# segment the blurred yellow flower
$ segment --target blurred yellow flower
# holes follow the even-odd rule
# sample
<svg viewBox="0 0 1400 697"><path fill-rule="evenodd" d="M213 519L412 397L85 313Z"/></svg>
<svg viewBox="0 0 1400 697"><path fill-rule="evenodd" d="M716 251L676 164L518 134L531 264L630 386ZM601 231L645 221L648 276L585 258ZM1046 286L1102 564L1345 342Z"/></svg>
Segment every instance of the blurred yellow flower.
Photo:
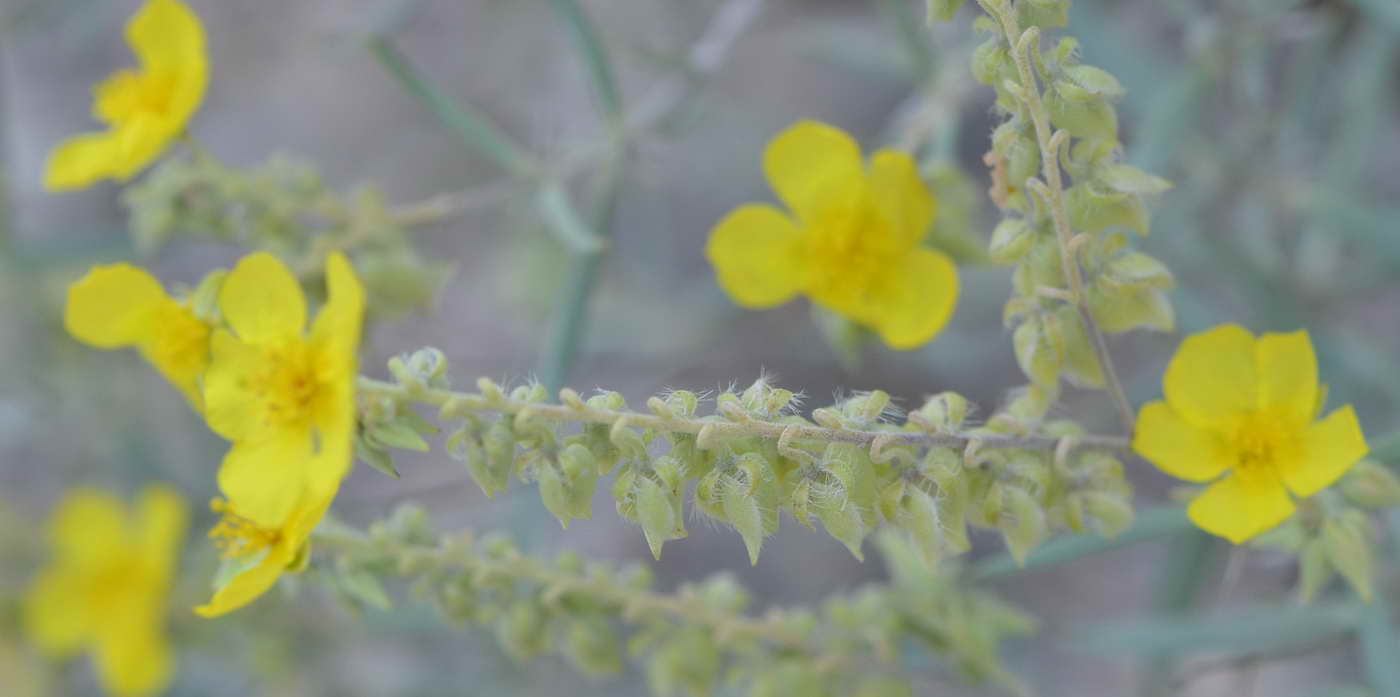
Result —
<svg viewBox="0 0 1400 697"><path fill-rule="evenodd" d="M165 486L147 487L136 510L129 512L122 502L105 493L88 490L72 491L51 517L48 531L55 558L36 578L23 604L26 634L44 652L59 658L86 648L93 649L99 678L109 692L123 697L155 694L165 688L173 675L174 663L163 625L175 562L187 524L188 511L178 494Z"/></svg>
<svg viewBox="0 0 1400 697"><path fill-rule="evenodd" d="M64 320L67 331L78 340L96 347L108 349L134 347L167 379L181 390L196 410L201 409L202 401L198 381L208 365L210 326L196 316L187 305L168 297L157 280L145 271L127 264L97 265L82 278L69 287Z"/></svg>
<svg viewBox="0 0 1400 697"><path fill-rule="evenodd" d="M1193 482L1207 482L1229 472L1206 489L1188 508L1189 517L1204 530L1239 543L1278 525L1296 510L1287 492L1306 498L1333 483L1369 451L1352 407L1347 405L1318 420L1325 398L1325 388L1318 383L1316 358L1307 332L1255 336L1232 323L1186 338L1170 363L1163 380L1165 399L1142 406L1132 444L1136 452L1170 475Z"/></svg>
<svg viewBox="0 0 1400 697"><path fill-rule="evenodd" d="M885 342L895 349L912 349L928 341L945 326L955 307L959 286L956 268L948 256L922 244L935 212L935 202L907 152L878 150L865 165L858 145L848 134L834 127L813 121L800 121L775 137L764 150L763 165L768 182L793 215L766 204L746 204L736 209L713 227L705 254L715 268L719 284L741 306L756 309L775 307L802 293L820 305L879 332Z"/></svg>
<svg viewBox="0 0 1400 697"><path fill-rule="evenodd" d="M109 126L106 131L80 134L63 142L49 154L43 185L49 190L67 190L83 188L102 178L127 180L161 154L172 139L180 135L202 101L207 86L208 70L204 31L197 16L179 0L149 0L126 26L126 40L140 61L140 70L121 70L104 80L94 90L93 117Z"/></svg>
<svg viewBox="0 0 1400 697"><path fill-rule="evenodd" d="M304 496L317 498L333 494L350 467L355 423L356 358L364 305L364 290L344 255L331 253L326 264L328 299L308 333L306 300L296 278L284 264L272 255L261 251L245 257L225 278L218 297L222 317L231 329L216 329L211 342L211 361L204 380L205 416L211 428L234 443L222 463L218 480L225 497L236 503L240 515L261 528L281 528Z"/></svg>
<svg viewBox="0 0 1400 697"><path fill-rule="evenodd" d="M222 521L209 533L220 545L227 564L233 564L231 575L223 579L210 602L195 609L203 617L217 617L245 606L270 589L285 570L297 571L307 560L307 539L325 515L336 492L332 491L317 497L303 496L296 502L287 518L272 526L262 525L245 517L228 501L214 500L212 509L223 516Z"/></svg>

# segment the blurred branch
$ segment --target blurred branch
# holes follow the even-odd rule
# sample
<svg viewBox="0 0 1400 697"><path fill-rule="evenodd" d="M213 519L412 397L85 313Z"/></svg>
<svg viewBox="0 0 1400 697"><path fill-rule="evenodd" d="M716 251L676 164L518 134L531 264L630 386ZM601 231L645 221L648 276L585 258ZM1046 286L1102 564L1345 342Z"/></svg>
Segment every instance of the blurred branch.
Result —
<svg viewBox="0 0 1400 697"><path fill-rule="evenodd" d="M369 48L389 72L400 81L404 88L416 97L442 122L457 133L467 148L484 154L501 167L516 175L525 175L534 169L521 147L485 116L468 105L459 104L430 84L425 77L397 48L390 39L384 36L376 36L369 41Z"/></svg>
<svg viewBox="0 0 1400 697"><path fill-rule="evenodd" d="M606 114L615 119L622 115L622 101L604 43L598 35L595 26L583 11L577 0L553 0L552 4L558 13L562 15L569 25L571 32L587 67L592 82Z"/></svg>
<svg viewBox="0 0 1400 697"><path fill-rule="evenodd" d="M978 580L991 580L1040 570L1109 551L1139 542L1189 531L1193 527L1182 508L1168 506L1147 510L1139 515L1130 529L1113 538L1085 535L1061 537L1048 542L1028 555L1023 564L1018 564L1010 554L999 555L972 565L972 573Z"/></svg>
<svg viewBox="0 0 1400 697"><path fill-rule="evenodd" d="M878 9L894 27L900 43L906 54L911 73L919 84L927 83L933 72L933 56L925 35L925 20L912 11L910 0L877 0Z"/></svg>

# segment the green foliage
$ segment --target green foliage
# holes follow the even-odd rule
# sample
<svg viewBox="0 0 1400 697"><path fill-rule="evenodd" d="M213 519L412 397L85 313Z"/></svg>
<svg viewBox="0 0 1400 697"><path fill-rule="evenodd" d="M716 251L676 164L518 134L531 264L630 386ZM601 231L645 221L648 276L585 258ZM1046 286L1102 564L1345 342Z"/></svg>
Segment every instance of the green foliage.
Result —
<svg viewBox="0 0 1400 697"><path fill-rule="evenodd" d="M150 254L177 238L212 240L249 249L266 249L287 260L305 282L307 292L319 293L324 285L320 279L326 253L336 248L350 254L366 287L371 311L389 317L427 308L451 275L452 263L426 259L416 250L409 227L420 222L422 210L388 208L380 191L366 187L344 196L328 189L312 164L283 156L274 156L265 163L245 170L230 168L198 149L192 157L169 157L123 193L123 202L129 212L131 233L137 248Z"/></svg>
<svg viewBox="0 0 1400 697"><path fill-rule="evenodd" d="M933 572L924 564L920 551L893 532L878 538L892 581L827 598L820 611L772 609L761 616L748 615L749 594L728 575L718 575L667 594L654 591L650 573L641 565L617 569L566 552L550 562L523 554L507 537L458 534L439 538L430 531L423 510L406 505L365 535L334 522L324 525L312 541L333 558L316 564L332 587L352 606L386 608L392 603L381 582L395 576L409 582L416 597L430 603L452 621L491 629L507 654L522 663L546 654L561 654L585 674L602 677L618 673L629 659L643 664L654 695L712 695L722 683L752 696L805 694L894 697L912 694L908 682L889 673L903 662L901 647L910 642L932 653L970 682L992 684L1016 694L1027 690L1001 663L998 650L1003 639L1030 633L1034 624L1021 612L988 593L964 587L956 564Z"/></svg>
<svg viewBox="0 0 1400 697"><path fill-rule="evenodd" d="M465 462L471 476L488 496L506 489L512 478L537 483L544 505L566 526L571 519L591 517L591 499L601 477L614 476L610 489L619 515L639 525L654 556L660 557L664 543L685 537L687 493L695 510L739 532L754 564L766 538L778 530L781 511L810 527L816 522L860 559L865 538L882 526L898 530L913 543L929 566L968 550L967 524L997 530L1019 560L1058 530L1116 535L1132 522L1131 488L1113 451L1092 444L1118 446L1121 440L1087 437L1077 425L1059 420L1034 429L1005 417L974 429L964 427L970 407L964 397L950 391L933 396L901 424L893 423L889 395L880 391L859 393L813 411L810 420L793 413L796 395L761 378L742 391L728 390L716 396L714 414L696 415L702 399L691 391L673 391L647 399L650 414L629 411L621 394L603 391L585 400L572 390L562 390L560 404L547 403L544 387L532 383L507 390L483 378L474 394L445 390L445 366L440 352L429 349L390 362L395 383L361 380L361 444L416 449L431 427L419 421L412 403L435 405L449 430L446 451Z"/></svg>

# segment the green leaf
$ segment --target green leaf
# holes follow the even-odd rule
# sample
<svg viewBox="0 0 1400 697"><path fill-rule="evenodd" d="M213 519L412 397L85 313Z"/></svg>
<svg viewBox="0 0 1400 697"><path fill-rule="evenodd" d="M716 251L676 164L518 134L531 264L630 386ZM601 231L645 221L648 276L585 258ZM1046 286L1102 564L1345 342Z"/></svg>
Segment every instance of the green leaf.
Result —
<svg viewBox="0 0 1400 697"><path fill-rule="evenodd" d="M401 478L392 458L387 451L366 443L362 438L358 438L355 444L355 451L360 460L374 468L396 479Z"/></svg>
<svg viewBox="0 0 1400 697"><path fill-rule="evenodd" d="M430 448L429 444L423 439L422 435L411 426L401 421L377 425L370 428L365 436L376 444L394 448L422 452L428 452Z"/></svg>

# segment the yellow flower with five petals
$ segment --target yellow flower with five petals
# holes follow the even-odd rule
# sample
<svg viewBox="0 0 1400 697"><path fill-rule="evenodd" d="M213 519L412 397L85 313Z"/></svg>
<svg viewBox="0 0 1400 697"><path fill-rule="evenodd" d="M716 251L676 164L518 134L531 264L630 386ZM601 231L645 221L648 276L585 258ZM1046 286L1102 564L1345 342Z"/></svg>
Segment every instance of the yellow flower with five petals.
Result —
<svg viewBox="0 0 1400 697"><path fill-rule="evenodd" d="M319 495L303 495L292 508L287 517L273 525L261 524L247 518L230 502L216 499L212 509L223 517L210 534L221 547L226 562L236 565L231 575L218 589L209 603L195 608L199 615L212 618L234 611L250 603L271 588L284 571L299 571L308 558L308 537L324 517L336 493L334 489Z"/></svg>
<svg viewBox="0 0 1400 697"><path fill-rule="evenodd" d="M1141 408L1132 445L1136 452L1171 476L1194 482L1217 480L1189 505L1188 515L1200 528L1238 544L1281 523L1296 510L1289 493L1304 499L1335 482L1369 451L1352 406L1344 406L1319 419L1326 388L1319 385L1314 350L1306 331L1255 336L1237 325L1227 324L1186 338L1171 361L1163 379L1165 400L1150 402Z"/></svg>
<svg viewBox="0 0 1400 697"><path fill-rule="evenodd" d="M91 490L71 491L51 517L48 533L54 550L54 559L36 578L22 604L27 635L44 652L57 657L68 656L88 646L93 651L99 679L108 691L121 697L134 697L159 693L173 676L174 662L163 624L175 563L187 524L188 512L180 496L166 486L147 487L134 512L109 494Z"/></svg>
<svg viewBox="0 0 1400 697"><path fill-rule="evenodd" d="M280 529L303 501L333 495L350 466L355 425L356 359L365 300L363 287L343 254L332 253L326 261L327 300L307 333L307 303L295 275L272 254L260 252L246 256L225 278L219 292L220 313L230 329L217 329L212 336L210 364L203 381L206 419L211 428L234 443L222 462L218 477L220 489L235 504L240 516L261 528Z"/></svg>
<svg viewBox="0 0 1400 697"><path fill-rule="evenodd" d="M169 297L155 278L142 269L127 264L97 265L68 289L64 320L66 329L71 335L89 345L108 349L134 347L168 380L180 389L196 410L202 409L199 381L209 362L210 325L196 316L188 304Z"/></svg>
<svg viewBox="0 0 1400 697"><path fill-rule="evenodd" d="M946 254L921 244L935 215L936 203L920 178L913 158L903 151L879 150L864 164L859 146L848 134L834 127L813 121L800 121L775 137L764 151L763 166L768 181L792 215L765 204L748 204L735 209L712 229L705 252L723 289L739 304L756 310L781 305L801 293L829 310L876 330L887 344L896 349L912 349L932 339L951 318L960 287L955 266Z"/></svg>
<svg viewBox="0 0 1400 697"><path fill-rule="evenodd" d="M43 183L47 190L67 190L83 188L102 178L129 179L161 154L172 140L181 134L199 106L207 89L208 72L205 35L198 17L180 0L148 0L126 26L126 40L140 61L140 70L121 70L104 80L94 90L93 117L109 126L106 131L80 134L63 142L49 154Z"/></svg>

